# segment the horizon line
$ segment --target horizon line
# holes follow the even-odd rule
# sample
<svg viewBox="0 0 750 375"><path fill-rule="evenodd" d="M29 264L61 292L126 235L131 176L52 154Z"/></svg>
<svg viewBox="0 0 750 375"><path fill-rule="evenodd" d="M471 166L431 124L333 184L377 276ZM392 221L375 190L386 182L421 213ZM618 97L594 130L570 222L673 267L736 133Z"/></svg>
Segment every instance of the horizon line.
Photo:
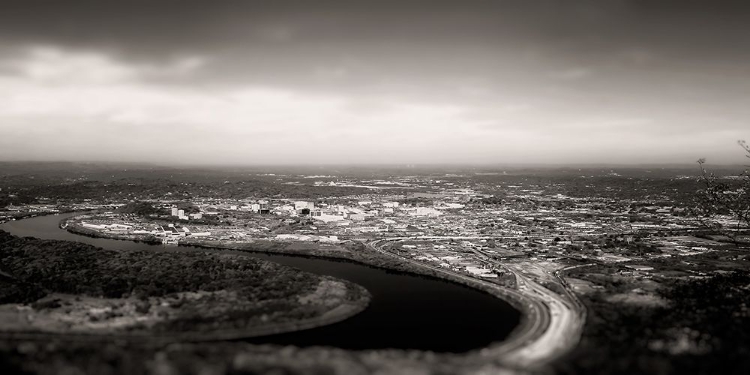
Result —
<svg viewBox="0 0 750 375"><path fill-rule="evenodd" d="M327 167L350 168L436 168L440 167L489 168L554 168L558 169L567 168L677 168L681 169L693 168L697 166L697 162L687 163L411 163L407 162L401 163L288 163L271 164L209 163L190 163L168 162L164 163L148 161L74 160L0 160L0 164L76 164L132 166L144 166L168 168L178 168L182 169L189 168L323 168ZM732 168L750 168L750 165L722 163L712 163L708 161L704 165Z"/></svg>

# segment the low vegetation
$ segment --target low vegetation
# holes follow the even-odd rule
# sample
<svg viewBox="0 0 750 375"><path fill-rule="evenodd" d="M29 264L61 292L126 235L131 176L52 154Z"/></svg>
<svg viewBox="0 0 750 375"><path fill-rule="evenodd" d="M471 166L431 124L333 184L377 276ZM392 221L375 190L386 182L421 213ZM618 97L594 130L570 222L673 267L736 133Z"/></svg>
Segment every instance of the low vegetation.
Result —
<svg viewBox="0 0 750 375"><path fill-rule="evenodd" d="M598 373L617 374L670 374L679 373L702 374L744 374L750 366L750 303L750 264L745 250L725 250L688 257L683 262L665 258L640 263L653 268L633 277L634 270L623 265L580 267L568 275L589 288L579 290L589 312L581 343L572 353L558 363L558 373L565 374Z"/></svg>
<svg viewBox="0 0 750 375"><path fill-rule="evenodd" d="M76 332L133 335L165 334L198 335L202 338L210 338L213 333L231 331L233 336L251 336L309 327L343 319L362 310L370 299L365 289L348 282L302 272L293 268L245 256L197 252L113 251L73 242L18 238L0 230L0 331L28 331L54 333Z"/></svg>

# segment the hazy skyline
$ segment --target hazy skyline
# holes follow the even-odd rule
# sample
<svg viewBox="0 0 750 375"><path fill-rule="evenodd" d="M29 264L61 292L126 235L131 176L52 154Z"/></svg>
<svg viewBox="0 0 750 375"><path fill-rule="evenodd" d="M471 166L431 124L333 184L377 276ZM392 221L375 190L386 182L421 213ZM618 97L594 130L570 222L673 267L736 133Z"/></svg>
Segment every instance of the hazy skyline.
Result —
<svg viewBox="0 0 750 375"><path fill-rule="evenodd" d="M504 1L342 2L166 1L25 1L0 1L0 160L121 161L200 164L513 163L633 163L691 163L704 156L709 162L739 164L747 161L735 142L750 137L750 11L741 1L542 1L538 2Z"/></svg>

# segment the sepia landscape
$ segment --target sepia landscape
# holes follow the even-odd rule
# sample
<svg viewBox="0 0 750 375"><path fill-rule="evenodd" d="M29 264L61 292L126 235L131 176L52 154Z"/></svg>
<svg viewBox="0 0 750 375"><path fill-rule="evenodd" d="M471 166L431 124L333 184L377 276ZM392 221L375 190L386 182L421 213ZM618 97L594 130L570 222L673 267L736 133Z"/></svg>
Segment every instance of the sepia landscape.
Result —
<svg viewBox="0 0 750 375"><path fill-rule="evenodd" d="M750 369L750 169L750 47L750 8L738 1L461 1L69 1L0 1L0 374L216 374L530 374L747 374Z"/></svg>

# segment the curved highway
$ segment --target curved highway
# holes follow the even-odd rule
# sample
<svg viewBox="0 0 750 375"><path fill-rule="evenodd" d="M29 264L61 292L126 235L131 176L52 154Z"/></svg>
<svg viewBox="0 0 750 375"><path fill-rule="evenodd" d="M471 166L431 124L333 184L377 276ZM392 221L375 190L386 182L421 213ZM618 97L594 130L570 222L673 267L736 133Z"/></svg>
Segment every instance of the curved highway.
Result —
<svg viewBox="0 0 750 375"><path fill-rule="evenodd" d="M504 300L473 288L440 279L390 271L357 263L308 257L240 252L232 253L251 256L295 267L306 271L345 279L365 287L372 295L371 304L361 313L337 324L295 332L246 340L250 342L302 346L330 346L348 349L382 349L387 348L424 350L442 352L464 352L476 349L503 347L502 342L515 332L512 342L518 342L516 329L521 321L521 313ZM172 247L98 238L91 238L73 234L59 228L60 220L75 214L64 214L38 217L5 223L0 228L18 236L31 236L43 239L70 240L116 250L183 251L212 251L204 249ZM536 317L531 317L523 322L544 322Z"/></svg>
<svg viewBox="0 0 750 375"><path fill-rule="evenodd" d="M558 279L565 292L565 296L560 296L531 279L523 275L520 271L499 262L479 250L473 250L482 260L490 263L495 267L506 270L515 276L517 289L513 290L506 288L440 267L426 264L384 250L384 243L406 239L424 239L420 238L391 238L387 240L373 241L370 245L377 251L400 259L478 285L483 285L494 290L498 294L515 301L525 310L526 318L523 325L519 327L513 338L500 345L495 345L482 353L486 355L492 355L510 365L524 368L545 365L570 350L577 344L582 332L586 314L584 306L570 290L568 284L561 275L561 271L565 271L576 267L571 267L553 272L554 276ZM430 236L432 240L455 239L457 237L446 237Z"/></svg>

